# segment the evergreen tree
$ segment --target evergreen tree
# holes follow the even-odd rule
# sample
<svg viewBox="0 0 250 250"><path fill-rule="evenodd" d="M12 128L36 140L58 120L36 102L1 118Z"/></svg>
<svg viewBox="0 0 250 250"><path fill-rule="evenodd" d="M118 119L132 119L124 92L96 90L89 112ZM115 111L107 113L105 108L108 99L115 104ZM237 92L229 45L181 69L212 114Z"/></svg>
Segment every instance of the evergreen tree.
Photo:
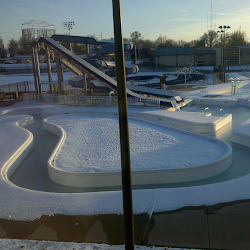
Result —
<svg viewBox="0 0 250 250"><path fill-rule="evenodd" d="M11 56L14 56L14 53L17 53L19 50L19 45L17 40L16 42L16 40L12 38L9 42L8 44L8 48Z"/></svg>
<svg viewBox="0 0 250 250"><path fill-rule="evenodd" d="M3 41L0 35L0 57L2 58L6 57L6 55Z"/></svg>

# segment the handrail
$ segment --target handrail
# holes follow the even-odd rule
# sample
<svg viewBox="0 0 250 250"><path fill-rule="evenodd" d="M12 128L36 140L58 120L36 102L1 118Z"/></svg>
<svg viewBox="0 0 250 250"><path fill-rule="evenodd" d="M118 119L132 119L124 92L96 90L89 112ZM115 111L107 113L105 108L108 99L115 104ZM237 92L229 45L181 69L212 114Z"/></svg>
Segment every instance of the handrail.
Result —
<svg viewBox="0 0 250 250"><path fill-rule="evenodd" d="M225 115L224 110L221 108L219 111L219 116L220 118L220 113L222 110L223 114L224 115Z"/></svg>
<svg viewBox="0 0 250 250"><path fill-rule="evenodd" d="M211 116L212 116L212 114L209 108L207 106L204 110L204 116L206 116L205 113L207 109L209 111L208 115Z"/></svg>

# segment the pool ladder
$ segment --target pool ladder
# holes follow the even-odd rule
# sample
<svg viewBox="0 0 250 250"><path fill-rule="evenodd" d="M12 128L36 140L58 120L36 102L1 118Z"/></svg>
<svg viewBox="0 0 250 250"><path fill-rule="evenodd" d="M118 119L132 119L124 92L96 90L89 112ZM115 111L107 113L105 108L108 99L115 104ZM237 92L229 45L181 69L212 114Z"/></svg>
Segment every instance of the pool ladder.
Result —
<svg viewBox="0 0 250 250"><path fill-rule="evenodd" d="M204 116L212 116L212 114L209 108L207 106L204 110ZM224 115L225 115L224 110L221 108L219 111L219 118L221 115L221 111L223 114ZM207 114L206 112L207 109Z"/></svg>
<svg viewBox="0 0 250 250"><path fill-rule="evenodd" d="M204 116L212 116L212 114L209 108L207 106L204 110ZM207 112L206 114L206 110L208 110Z"/></svg>
<svg viewBox="0 0 250 250"><path fill-rule="evenodd" d="M223 115L225 115L224 110L221 108L219 111L219 118L222 110Z"/></svg>

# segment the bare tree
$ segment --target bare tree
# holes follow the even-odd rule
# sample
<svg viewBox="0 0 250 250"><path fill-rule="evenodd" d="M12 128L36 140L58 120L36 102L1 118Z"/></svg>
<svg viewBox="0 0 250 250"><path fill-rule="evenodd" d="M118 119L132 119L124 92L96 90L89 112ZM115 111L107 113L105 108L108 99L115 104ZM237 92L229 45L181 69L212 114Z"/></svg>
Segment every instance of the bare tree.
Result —
<svg viewBox="0 0 250 250"><path fill-rule="evenodd" d="M143 39L143 37L142 37L140 32L139 31L135 31L131 33L130 36L130 37L132 41L134 46L135 56L135 63L137 60L137 48L136 48L138 44L140 38Z"/></svg>
<svg viewBox="0 0 250 250"><path fill-rule="evenodd" d="M233 32L229 35L228 40L228 45L231 46L246 46L248 44L246 32L239 29L239 30Z"/></svg>
<svg viewBox="0 0 250 250"><path fill-rule="evenodd" d="M187 47L191 47L191 43L184 40L177 40L179 41L175 42L176 47L184 47L182 48Z"/></svg>
<svg viewBox="0 0 250 250"><path fill-rule="evenodd" d="M209 47L214 47L217 41L218 37L218 35L216 31L212 30L208 30L208 32L204 33L202 37L199 39L205 42L203 43Z"/></svg>
<svg viewBox="0 0 250 250"><path fill-rule="evenodd" d="M163 44L166 42L167 38L167 37L165 34L164 36L160 35L155 41L155 46L158 47L158 45Z"/></svg>

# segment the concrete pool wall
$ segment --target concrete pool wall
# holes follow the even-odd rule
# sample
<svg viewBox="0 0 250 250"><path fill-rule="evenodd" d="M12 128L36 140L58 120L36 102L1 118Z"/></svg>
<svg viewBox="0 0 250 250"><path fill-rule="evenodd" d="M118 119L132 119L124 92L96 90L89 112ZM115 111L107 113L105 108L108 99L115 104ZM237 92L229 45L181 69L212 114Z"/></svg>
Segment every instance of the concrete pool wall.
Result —
<svg viewBox="0 0 250 250"><path fill-rule="evenodd" d="M21 115L17 117L17 121L12 121L8 119L10 121L4 122L5 119L1 119L0 124L1 135L0 137L3 142L5 141L5 143L3 147L13 149L13 146L6 142L4 138L8 137L8 132L11 128L15 129L16 124L19 128L18 129L18 134L21 134L23 141L18 140L17 138L16 143L16 144L14 148L14 152L10 155L8 157L8 154L1 155L1 158L6 161L5 162L1 169L1 173L4 179L8 182L9 178L32 149L34 145L33 138L33 134L22 127L29 125L33 123L33 117L29 115ZM12 137L7 139L12 140Z"/></svg>
<svg viewBox="0 0 250 250"><path fill-rule="evenodd" d="M0 206L0 217L9 220L34 220L44 215L52 216L55 214L74 215L119 214L123 214L122 199L122 191L116 191L89 192L79 193L61 193L50 191L38 191L20 187L5 179L0 175L0 195L1 199ZM204 185L195 185L187 187L145 189L133 190L134 208L134 214L139 214L144 213L149 214L167 211L172 211L187 206L207 206L220 203L249 199L249 185L250 173L246 175L221 182ZM46 105L43 103L25 103L11 107L9 114L20 114L20 110L30 110L33 114L37 110L54 109L54 105ZM9 153L12 155L16 152L16 141L21 136L18 132L15 137L10 137L9 142L12 146ZM3 149L0 153L0 168L5 164L4 156L6 155ZM0 141L1 148L4 148L5 141ZM13 133L19 130L17 126L12 131ZM11 115L4 114L3 117L11 117ZM27 109L24 108L33 106Z"/></svg>
<svg viewBox="0 0 250 250"><path fill-rule="evenodd" d="M233 130L232 137L232 141L236 143L244 145L248 147L250 147L250 119L249 119L246 121L241 125L240 126Z"/></svg>
<svg viewBox="0 0 250 250"><path fill-rule="evenodd" d="M133 118L137 118L148 121L170 126L181 129L187 130L192 132L201 133L207 133L214 132L218 130L225 125L232 121L232 114L226 114L220 117L218 116L205 116L202 112L198 113L177 111L173 112L162 109L138 108L131 108L131 106L128 110L129 117ZM44 118L59 114L78 113L90 114L106 116L118 116L118 107L63 107L59 108L47 109L43 111L42 116Z"/></svg>
<svg viewBox="0 0 250 250"><path fill-rule="evenodd" d="M207 164L203 164L195 166L189 167L172 168L148 170L141 171L132 170L132 179L133 185L144 185L164 183L173 183L194 181L210 177L218 174L224 171L230 167L232 162L232 149L228 144L220 140L203 135L193 133L161 125L154 125L168 128L168 130L182 134L187 134L190 136L200 138L205 141L208 140L215 143L224 149L224 154L214 161ZM62 128L44 119L43 122L43 128L48 131L58 135L60 139L56 147L48 161L48 167L49 177L56 183L68 186L77 187L100 187L121 186L121 172L99 172L95 173L83 172L70 172L55 166L55 159L66 138L66 133ZM178 158L178 151L176 155Z"/></svg>

